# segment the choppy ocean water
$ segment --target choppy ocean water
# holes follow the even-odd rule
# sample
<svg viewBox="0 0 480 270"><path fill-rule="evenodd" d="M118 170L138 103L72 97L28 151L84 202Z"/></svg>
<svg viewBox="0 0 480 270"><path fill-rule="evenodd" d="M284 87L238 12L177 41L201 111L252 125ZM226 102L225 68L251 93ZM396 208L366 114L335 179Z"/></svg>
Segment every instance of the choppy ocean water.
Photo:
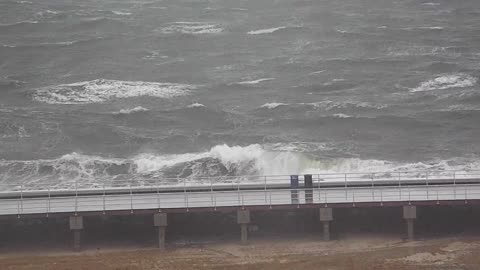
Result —
<svg viewBox="0 0 480 270"><path fill-rule="evenodd" d="M221 0L133 1L129 0L71 1L48 0L26 1L2 0L0 4L0 183L46 183L57 185L75 180L87 184L126 179L142 181L167 177L197 177L201 176L421 170L457 170L480 169L480 2L473 0L460 1L310 0Z"/></svg>

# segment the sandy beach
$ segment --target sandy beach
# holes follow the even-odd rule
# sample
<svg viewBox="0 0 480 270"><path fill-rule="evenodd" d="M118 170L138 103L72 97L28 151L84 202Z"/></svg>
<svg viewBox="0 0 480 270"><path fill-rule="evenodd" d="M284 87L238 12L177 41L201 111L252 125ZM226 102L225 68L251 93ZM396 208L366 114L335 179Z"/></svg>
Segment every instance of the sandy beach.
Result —
<svg viewBox="0 0 480 270"><path fill-rule="evenodd" d="M0 254L0 269L10 270L25 269L50 269L54 270L67 269L106 269L110 270L171 269L279 269L329 269L333 270L340 269L477 269L480 264L480 238L467 236L420 240L413 242L406 242L393 235L364 235L352 235L340 240L324 242L317 237L312 237L253 240L246 246L235 243L186 244L171 246L165 251L132 247L111 247L88 249L78 253L63 251L53 251L31 252L25 251Z"/></svg>

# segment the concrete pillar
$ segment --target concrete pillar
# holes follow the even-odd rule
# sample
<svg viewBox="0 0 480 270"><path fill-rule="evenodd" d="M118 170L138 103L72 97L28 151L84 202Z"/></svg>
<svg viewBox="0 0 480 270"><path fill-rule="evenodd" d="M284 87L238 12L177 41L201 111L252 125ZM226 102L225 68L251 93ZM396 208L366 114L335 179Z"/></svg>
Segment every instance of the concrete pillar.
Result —
<svg viewBox="0 0 480 270"><path fill-rule="evenodd" d="M81 229L82 231L84 227L83 224L83 217L81 216L71 216L69 220L70 230L74 231L73 232L73 249L78 252L81 248Z"/></svg>
<svg viewBox="0 0 480 270"><path fill-rule="evenodd" d="M416 206L408 205L407 206L403 206L403 217L406 221L407 229L407 238L409 241L413 241L415 236L414 233L414 221L417 217L417 215Z"/></svg>
<svg viewBox="0 0 480 270"><path fill-rule="evenodd" d="M154 226L159 228L158 229L158 248L162 250L165 249L166 237L166 228L168 224L167 213L157 213L155 214L154 215Z"/></svg>
<svg viewBox="0 0 480 270"><path fill-rule="evenodd" d="M322 222L323 226L323 237L325 241L329 241L331 239L330 234L330 223L333 219L333 209L331 208L320 208L320 221Z"/></svg>
<svg viewBox="0 0 480 270"><path fill-rule="evenodd" d="M250 211L248 210L240 210L238 211L237 212L237 223L240 224L241 230L241 242L242 244L246 244L248 240L248 225L250 222Z"/></svg>

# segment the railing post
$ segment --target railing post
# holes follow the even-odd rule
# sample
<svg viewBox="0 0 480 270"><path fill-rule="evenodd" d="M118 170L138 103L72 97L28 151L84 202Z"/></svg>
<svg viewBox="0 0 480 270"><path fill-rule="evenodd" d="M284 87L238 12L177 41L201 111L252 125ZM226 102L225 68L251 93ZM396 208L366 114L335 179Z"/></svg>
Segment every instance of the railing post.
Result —
<svg viewBox="0 0 480 270"><path fill-rule="evenodd" d="M456 171L453 172L454 187L454 200L456 200L456 188L457 190L456 181Z"/></svg>
<svg viewBox="0 0 480 270"><path fill-rule="evenodd" d="M265 203L267 203L267 176L264 176L264 187L265 199Z"/></svg>
<svg viewBox="0 0 480 270"><path fill-rule="evenodd" d="M23 214L23 191L24 187L22 183L21 188L21 196L20 200L21 198L20 203L20 214Z"/></svg>
<svg viewBox="0 0 480 270"><path fill-rule="evenodd" d="M131 206L130 204L131 208L131 213L133 213L133 193L132 189L131 184L129 184L130 194L130 198Z"/></svg>
<svg viewBox="0 0 480 270"><path fill-rule="evenodd" d="M383 188L380 186L381 204L383 207Z"/></svg>
<svg viewBox="0 0 480 270"><path fill-rule="evenodd" d="M244 195L242 192L241 196L242 200L242 209L244 209Z"/></svg>
<svg viewBox="0 0 480 270"><path fill-rule="evenodd" d="M157 177L157 200L158 212L162 211L159 209L161 209L160 200L160 181L158 179Z"/></svg>
<svg viewBox="0 0 480 270"><path fill-rule="evenodd" d="M372 188L372 200L375 200L375 196L374 185L374 173L372 173L371 176L371 185L372 183L371 188L372 186L371 190Z"/></svg>
<svg viewBox="0 0 480 270"><path fill-rule="evenodd" d="M321 203L321 195L320 180L318 184L318 190L317 188L318 192L318 202Z"/></svg>
<svg viewBox="0 0 480 270"><path fill-rule="evenodd" d="M188 196L186 186L186 178L183 178L184 190L184 198L185 206L188 212Z"/></svg>
<svg viewBox="0 0 480 270"><path fill-rule="evenodd" d="M352 191L352 200L354 207L355 205L355 188L353 188Z"/></svg>
<svg viewBox="0 0 480 270"><path fill-rule="evenodd" d="M213 179L211 176L210 181L210 186L211 198L211 202L213 208L214 206L214 199L213 184Z"/></svg>
<svg viewBox="0 0 480 270"><path fill-rule="evenodd" d="M269 192L269 197L270 209L272 209L272 191Z"/></svg>
<svg viewBox="0 0 480 270"><path fill-rule="evenodd" d="M347 174L346 172L344 176L345 182L345 197L347 201L348 198L347 183Z"/></svg>
<svg viewBox="0 0 480 270"><path fill-rule="evenodd" d="M77 184L78 180L77 178L75 181L75 215L77 215L78 209L78 182Z"/></svg>
<svg viewBox="0 0 480 270"><path fill-rule="evenodd" d="M407 185L408 193L409 205L411 202L411 192L410 187L411 186Z"/></svg>
<svg viewBox="0 0 480 270"><path fill-rule="evenodd" d="M50 212L51 208L51 196L50 187L48 187L48 200L47 213L47 217Z"/></svg>
<svg viewBox="0 0 480 270"><path fill-rule="evenodd" d="M400 202L402 200L402 196L401 183L401 174L402 173L398 172L398 176L399 190L399 198Z"/></svg>
<svg viewBox="0 0 480 270"><path fill-rule="evenodd" d="M429 194L428 181L429 175L428 174L428 170L426 173L426 188L427 196L427 200L429 200Z"/></svg>
<svg viewBox="0 0 480 270"><path fill-rule="evenodd" d="M106 207L106 193L105 182L103 185L103 212L105 215Z"/></svg>
<svg viewBox="0 0 480 270"><path fill-rule="evenodd" d="M237 187L238 201L239 206L241 201L240 196L240 180L238 179Z"/></svg>

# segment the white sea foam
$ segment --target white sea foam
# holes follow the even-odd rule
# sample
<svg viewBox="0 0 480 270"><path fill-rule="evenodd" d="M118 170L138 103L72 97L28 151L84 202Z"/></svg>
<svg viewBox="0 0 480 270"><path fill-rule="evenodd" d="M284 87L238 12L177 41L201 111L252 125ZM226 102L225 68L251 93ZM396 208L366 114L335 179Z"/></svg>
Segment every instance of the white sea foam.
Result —
<svg viewBox="0 0 480 270"><path fill-rule="evenodd" d="M194 103L187 106L189 108L194 108L205 107L205 105L198 103Z"/></svg>
<svg viewBox="0 0 480 270"><path fill-rule="evenodd" d="M410 92L417 92L437 90L443 90L453 88L462 88L471 87L475 85L478 80L477 78L467 74L463 74L446 74L427 81L423 82L417 87L410 90Z"/></svg>
<svg viewBox="0 0 480 270"><path fill-rule="evenodd" d="M421 175L418 171L432 170L442 172L434 177L453 177L449 171L455 170L459 171L480 170L480 164L479 160L465 160L461 159L412 163L399 163L382 160L351 158L315 158L309 153L313 152L330 151L334 146L330 145L310 143L279 143L272 145L258 145L238 146L218 145L204 152L167 155L151 153L143 153L127 159L95 156L73 153L65 155L57 159L45 160L0 160L0 179L14 179L19 183L31 182L38 183L43 181L51 186L55 185L72 188L76 183L82 186L102 186L118 177L121 179L136 180L140 185L143 180L163 181L162 176L165 171L174 171L179 174L188 171L192 181L199 181L198 176L218 175L226 170L232 175L272 175L344 173L356 172L365 173L369 180L370 173L417 171L409 174L414 177ZM461 177L462 173L458 173L456 177ZM396 178L398 174L390 174ZM326 177L326 181L333 180ZM362 175L356 175L361 179Z"/></svg>
<svg viewBox="0 0 480 270"><path fill-rule="evenodd" d="M36 24L40 22L33 20L23 20L25 21L21 21L7 24L0 24L0 26L12 26L24 24Z"/></svg>
<svg viewBox="0 0 480 270"><path fill-rule="evenodd" d="M356 108L375 109L383 109L388 107L388 105L384 104L376 104L367 102L359 101L354 101L350 100L344 101L335 101L325 100L327 101L323 101L311 103L300 103L301 105L305 105L312 106L317 109L331 110L336 109Z"/></svg>
<svg viewBox="0 0 480 270"><path fill-rule="evenodd" d="M381 172L435 170L467 170L480 169L480 162L477 161L455 166L449 165L449 161L443 161L424 163L398 163L382 160L368 160L356 158L315 159L300 151L297 146L294 150L288 144L283 148L277 144L273 147L254 144L246 146L239 146L217 145L206 152L181 154L177 155L164 155L142 154L133 158L139 172L144 173L148 173L160 170L186 162L196 161L211 158L218 160L228 169L242 174L267 175L277 175L300 174L308 173L315 174L329 173L362 172L366 173L373 172ZM310 148L309 144L306 144L308 149ZM316 150L321 151L322 147Z"/></svg>
<svg viewBox="0 0 480 270"><path fill-rule="evenodd" d="M119 11L112 11L112 13L116 14L114 15L125 16L129 16L133 14L129 12Z"/></svg>
<svg viewBox="0 0 480 270"><path fill-rule="evenodd" d="M33 95L33 99L37 101L52 104L77 104L100 103L117 98L127 98L143 96L148 96L162 98L170 98L189 94L191 90L195 89L195 86L183 84L135 81L124 81L97 79L98 80L89 81L45 87L37 89Z"/></svg>
<svg viewBox="0 0 480 270"><path fill-rule="evenodd" d="M422 27L418 27L418 29L422 29L435 30L443 30L444 28L445 27L437 26L420 26Z"/></svg>
<svg viewBox="0 0 480 270"><path fill-rule="evenodd" d="M282 26L280 27L264 29L255 30L247 32L247 34L254 35L266 34L270 34L275 32L279 30L287 28L286 26Z"/></svg>
<svg viewBox="0 0 480 270"><path fill-rule="evenodd" d="M258 84L262 82L274 80L276 78L262 78L260 79L247 81L243 81L235 83L235 84L242 85L253 85Z"/></svg>
<svg viewBox="0 0 480 270"><path fill-rule="evenodd" d="M286 106L289 104L283 103L279 103L273 102L275 103L266 103L261 106L261 108L273 109L277 108L281 106Z"/></svg>
<svg viewBox="0 0 480 270"><path fill-rule="evenodd" d="M314 75L323 73L327 70L320 70L318 71L312 72L307 75Z"/></svg>
<svg viewBox="0 0 480 270"><path fill-rule="evenodd" d="M422 5L427 6L437 6L441 4L439 3L432 2L428 2L426 3L422 3Z"/></svg>
<svg viewBox="0 0 480 270"><path fill-rule="evenodd" d="M136 107L128 109L121 109L120 111L116 112L112 113L114 114L119 115L131 114L133 113L144 112L149 111L149 109L139 106Z"/></svg>
<svg viewBox="0 0 480 270"><path fill-rule="evenodd" d="M199 22L175 22L165 27L160 29L160 32L166 34L178 33L189 34L216 34L220 33L225 30L219 25L213 23Z"/></svg>
<svg viewBox="0 0 480 270"><path fill-rule="evenodd" d="M341 118L352 118L352 116L340 113L338 114L333 114L334 117Z"/></svg>

